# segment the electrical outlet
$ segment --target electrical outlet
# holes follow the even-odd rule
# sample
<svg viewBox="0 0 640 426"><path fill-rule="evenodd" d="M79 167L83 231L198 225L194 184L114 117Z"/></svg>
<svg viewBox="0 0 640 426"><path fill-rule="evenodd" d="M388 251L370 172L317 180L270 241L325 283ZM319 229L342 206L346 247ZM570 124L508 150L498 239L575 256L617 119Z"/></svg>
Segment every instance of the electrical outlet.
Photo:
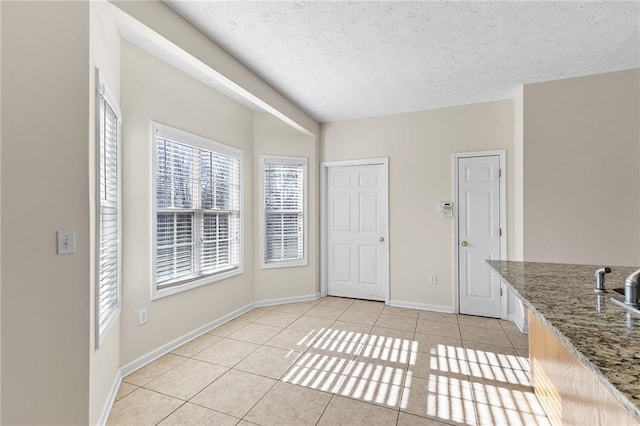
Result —
<svg viewBox="0 0 640 426"><path fill-rule="evenodd" d="M433 274L428 276L428 283L431 285L437 285L437 275Z"/></svg>
<svg viewBox="0 0 640 426"><path fill-rule="evenodd" d="M143 325L143 324L147 323L148 319L148 315L147 310L145 307L144 309L140 309L138 312L138 320L139 326Z"/></svg>

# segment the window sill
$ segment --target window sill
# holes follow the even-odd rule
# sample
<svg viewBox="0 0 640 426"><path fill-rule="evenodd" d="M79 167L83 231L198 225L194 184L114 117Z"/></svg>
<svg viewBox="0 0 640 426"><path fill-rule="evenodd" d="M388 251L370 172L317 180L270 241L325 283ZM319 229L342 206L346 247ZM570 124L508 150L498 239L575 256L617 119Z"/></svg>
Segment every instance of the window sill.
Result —
<svg viewBox="0 0 640 426"><path fill-rule="evenodd" d="M222 273L193 278L185 281L181 284L159 290L156 287L157 284L153 284L151 295L151 301L156 300L183 292L210 284L236 276L241 275L244 270L240 267Z"/></svg>
<svg viewBox="0 0 640 426"><path fill-rule="evenodd" d="M303 267L308 265L307 259L297 259L299 260L286 261L282 261L266 263L263 262L261 265L261 269L273 269L284 268L299 267Z"/></svg>

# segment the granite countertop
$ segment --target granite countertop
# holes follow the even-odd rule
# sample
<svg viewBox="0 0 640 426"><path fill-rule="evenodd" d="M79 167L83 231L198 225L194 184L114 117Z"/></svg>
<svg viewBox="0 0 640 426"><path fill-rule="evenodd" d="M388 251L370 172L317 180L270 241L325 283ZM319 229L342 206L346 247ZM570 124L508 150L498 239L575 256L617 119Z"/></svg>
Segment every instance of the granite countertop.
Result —
<svg viewBox="0 0 640 426"><path fill-rule="evenodd" d="M629 312L609 300L615 293L611 289L623 287L626 277L635 271L637 267L617 267L608 265L583 265L503 261L487 261L515 291L516 295L549 329L586 368L593 372L596 378L605 385L630 414L640 421L640 316ZM610 291L601 295L594 292L595 284L594 270L604 266L611 266L612 272L606 275L606 288Z"/></svg>

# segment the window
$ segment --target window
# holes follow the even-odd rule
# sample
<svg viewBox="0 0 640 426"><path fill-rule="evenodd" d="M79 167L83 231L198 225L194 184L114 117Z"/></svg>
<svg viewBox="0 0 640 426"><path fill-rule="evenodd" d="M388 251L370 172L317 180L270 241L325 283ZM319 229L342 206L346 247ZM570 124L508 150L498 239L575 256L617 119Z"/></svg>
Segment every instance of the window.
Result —
<svg viewBox="0 0 640 426"><path fill-rule="evenodd" d="M161 297L241 273L241 214L240 210L241 190L240 180L242 151L183 131L153 123L155 154L155 280L154 297Z"/></svg>
<svg viewBox="0 0 640 426"><path fill-rule="evenodd" d="M119 107L98 70L96 74L97 87L96 154L96 183L97 213L96 224L97 230L96 245L96 348L99 347L109 327L120 312L120 161L121 118Z"/></svg>
<svg viewBox="0 0 640 426"><path fill-rule="evenodd" d="M263 157L262 162L264 189L264 208L263 267L303 266L307 264L306 257L306 185L307 163L306 159L286 157Z"/></svg>

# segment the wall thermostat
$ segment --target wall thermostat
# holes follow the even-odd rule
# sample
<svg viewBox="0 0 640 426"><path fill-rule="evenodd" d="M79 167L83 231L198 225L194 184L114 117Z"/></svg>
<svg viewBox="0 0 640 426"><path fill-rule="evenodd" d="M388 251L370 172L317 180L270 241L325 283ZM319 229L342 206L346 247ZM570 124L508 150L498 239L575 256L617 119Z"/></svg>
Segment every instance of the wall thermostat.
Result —
<svg viewBox="0 0 640 426"><path fill-rule="evenodd" d="M449 201L441 201L439 204L440 209L440 213L441 213L443 217L449 217L449 218L453 217L453 202Z"/></svg>

